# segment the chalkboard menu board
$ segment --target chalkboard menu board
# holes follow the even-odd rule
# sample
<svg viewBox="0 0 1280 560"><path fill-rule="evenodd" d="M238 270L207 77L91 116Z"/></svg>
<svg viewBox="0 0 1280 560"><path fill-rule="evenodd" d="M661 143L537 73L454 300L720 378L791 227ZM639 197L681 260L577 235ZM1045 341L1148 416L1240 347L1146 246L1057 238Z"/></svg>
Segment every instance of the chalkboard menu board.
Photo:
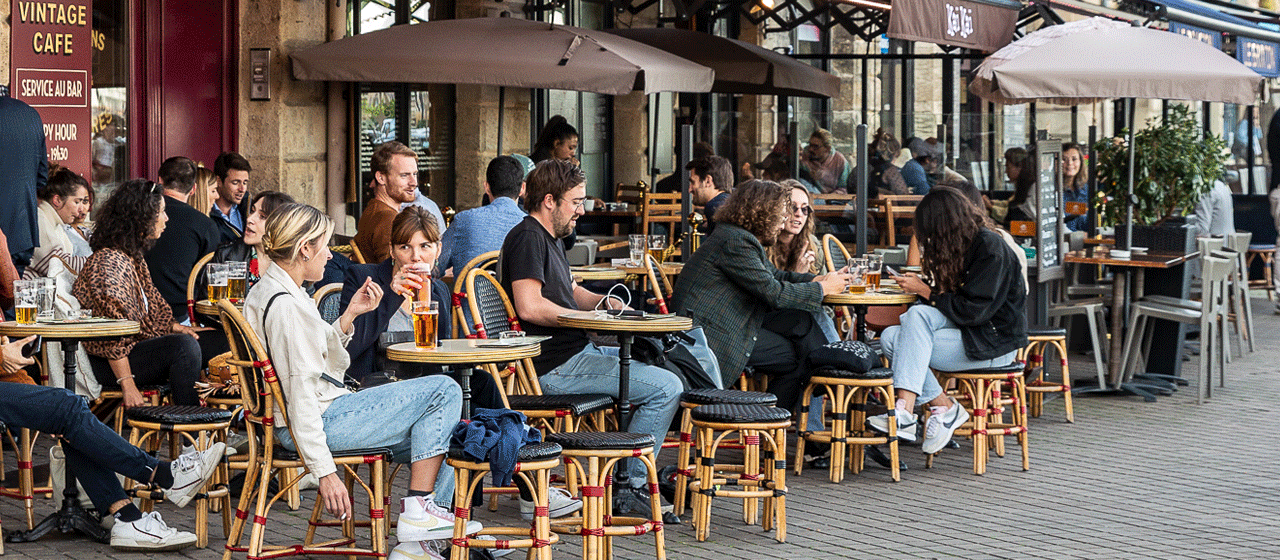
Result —
<svg viewBox="0 0 1280 560"><path fill-rule="evenodd" d="M1038 272L1037 276L1040 283L1063 278L1061 235L1064 227L1063 205L1061 199L1061 189L1062 179L1060 166L1062 150L1060 140L1040 140L1035 147L1037 177L1036 192L1036 234L1034 238Z"/></svg>

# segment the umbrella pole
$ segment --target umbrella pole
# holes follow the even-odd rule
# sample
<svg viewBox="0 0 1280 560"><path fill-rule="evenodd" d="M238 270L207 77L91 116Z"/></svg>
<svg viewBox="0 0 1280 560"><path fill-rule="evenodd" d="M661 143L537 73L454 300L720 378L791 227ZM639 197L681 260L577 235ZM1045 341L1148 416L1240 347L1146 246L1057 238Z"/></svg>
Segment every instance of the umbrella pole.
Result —
<svg viewBox="0 0 1280 560"><path fill-rule="evenodd" d="M504 132L503 127L504 121L505 99L505 87L499 86L498 108L497 131L498 136L497 141L497 155L503 155L503 138Z"/></svg>
<svg viewBox="0 0 1280 560"><path fill-rule="evenodd" d="M1126 100L1127 108L1128 134L1128 150L1129 162L1127 179L1128 183L1126 203L1127 214L1125 242L1124 249L1130 249L1132 245L1134 211L1133 206L1134 194L1135 154L1136 148L1134 142L1135 107L1133 97Z"/></svg>
<svg viewBox="0 0 1280 560"><path fill-rule="evenodd" d="M855 130L856 150L856 204L855 209L856 213L856 232L855 237L857 254L862 255L868 252L867 241L867 229L868 183L867 124L858 124Z"/></svg>

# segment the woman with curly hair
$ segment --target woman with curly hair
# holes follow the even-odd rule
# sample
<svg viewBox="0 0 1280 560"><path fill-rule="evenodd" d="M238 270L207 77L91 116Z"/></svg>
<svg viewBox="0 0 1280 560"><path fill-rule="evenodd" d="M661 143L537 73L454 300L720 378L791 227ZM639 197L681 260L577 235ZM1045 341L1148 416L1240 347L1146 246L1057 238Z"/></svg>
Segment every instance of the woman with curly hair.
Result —
<svg viewBox="0 0 1280 560"><path fill-rule="evenodd" d="M119 388L124 394L124 407L145 405L138 386L167 384L171 387L174 404L198 406L199 400L194 385L207 359L228 350L226 339L210 329L191 328L175 322L170 307L153 283L144 256L163 231L167 222L161 185L142 179L134 179L121 184L102 206L90 244L95 253L86 260L73 288L73 294L85 309L91 309L95 316L138 321L140 333L126 338L85 342L94 374L105 388Z"/></svg>
<svg viewBox="0 0 1280 560"><path fill-rule="evenodd" d="M793 409L809 377L805 362L809 351L826 343L826 338L814 319L814 314L822 311L822 296L844 290L851 278L846 274L834 273L818 276L811 273L780 270L770 261L766 248L775 244L788 214L791 190L771 181L750 180L739 184L715 216L717 225L685 266L676 285L672 302L675 313L691 317L696 325L704 327L709 344L719 361L725 387L732 384L748 364L759 373L772 375L768 389L778 396L778 407Z"/></svg>
<svg viewBox="0 0 1280 560"><path fill-rule="evenodd" d="M894 279L905 292L917 295L922 300L901 316L901 324L887 328L881 336L883 350L890 359L897 396L895 415L899 440L916 441L917 417L914 412L917 401L926 401L931 408L922 447L925 454L935 453L947 444L955 430L970 417L963 407L944 393L931 371L931 367L949 372L1011 364L1018 350L1027 344L1025 311L1026 291L1018 256L1009 248L999 234L985 227L982 213L954 187L937 186L921 200L915 212L915 229L920 243L922 275L908 274ZM877 431L888 432L888 414L868 418L868 424Z"/></svg>

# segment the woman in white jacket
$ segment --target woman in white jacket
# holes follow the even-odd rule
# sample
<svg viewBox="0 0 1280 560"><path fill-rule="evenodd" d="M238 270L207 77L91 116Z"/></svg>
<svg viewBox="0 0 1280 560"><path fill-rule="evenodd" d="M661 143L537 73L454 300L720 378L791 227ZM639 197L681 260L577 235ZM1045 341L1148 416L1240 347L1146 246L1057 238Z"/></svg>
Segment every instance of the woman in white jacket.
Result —
<svg viewBox="0 0 1280 560"><path fill-rule="evenodd" d="M263 342L284 390L289 426L276 426L276 436L284 447L297 450L319 482L319 496L330 513L340 518L351 515L351 500L333 462L331 452L383 446L392 450L394 462L411 463L409 493L403 500L397 531L401 543L451 538L454 516L434 501L434 490L446 491L437 481L452 428L458 421L461 409L460 387L447 376L428 376L370 388L353 394L341 382L350 360L344 346L351 339L354 318L377 307L384 292L369 280L356 292L343 315L331 325L325 322L301 283L320 280L331 254L327 245L334 223L318 209L302 204L288 204L277 209L268 219L261 243L271 263L246 297L245 318ZM480 531L480 523L468 522L468 534Z"/></svg>
<svg viewBox="0 0 1280 560"><path fill-rule="evenodd" d="M89 212L90 200L87 180L67 168L54 166L49 175L48 181L38 192L38 210L39 246L34 249L31 261L38 270L48 270L48 264L43 262L50 254L57 254L66 258L81 257L80 262L89 255L86 251L88 244L82 244L78 249L69 236L79 234L70 230L70 225L83 218Z"/></svg>

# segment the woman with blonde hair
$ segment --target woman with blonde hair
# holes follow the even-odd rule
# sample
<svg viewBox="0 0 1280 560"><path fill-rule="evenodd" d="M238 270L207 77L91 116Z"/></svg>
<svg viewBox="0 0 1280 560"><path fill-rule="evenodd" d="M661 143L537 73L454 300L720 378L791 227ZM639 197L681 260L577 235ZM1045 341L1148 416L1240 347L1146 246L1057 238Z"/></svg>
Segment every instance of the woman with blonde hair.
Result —
<svg viewBox="0 0 1280 560"><path fill-rule="evenodd" d="M212 207L214 201L217 197L216 189L218 184L218 180L216 174L211 170L202 165L198 165L196 173L196 178L195 183L188 200L188 204L193 208L207 214Z"/></svg>
<svg viewBox="0 0 1280 560"><path fill-rule="evenodd" d="M275 434L282 446L299 452L311 473L319 480L319 498L334 517L345 518L351 516L352 502L330 452L375 447L391 448L393 461L411 464L408 496L403 498L397 533L402 544L433 541L452 537L454 515L436 503L435 490L445 497L452 478L439 477L451 429L460 416L461 394L459 386L446 376L429 376L376 387L353 393L341 382L350 360L344 346L351 340L355 318L378 307L384 291L369 278L353 296L346 310L332 325L324 322L302 282L320 280L331 254L326 243L333 231L333 221L318 209L302 204L289 204L280 207L268 217L260 245L271 262L246 299L245 318L264 343L283 388L289 423L277 426ZM480 531L480 523L468 522L467 534Z"/></svg>

